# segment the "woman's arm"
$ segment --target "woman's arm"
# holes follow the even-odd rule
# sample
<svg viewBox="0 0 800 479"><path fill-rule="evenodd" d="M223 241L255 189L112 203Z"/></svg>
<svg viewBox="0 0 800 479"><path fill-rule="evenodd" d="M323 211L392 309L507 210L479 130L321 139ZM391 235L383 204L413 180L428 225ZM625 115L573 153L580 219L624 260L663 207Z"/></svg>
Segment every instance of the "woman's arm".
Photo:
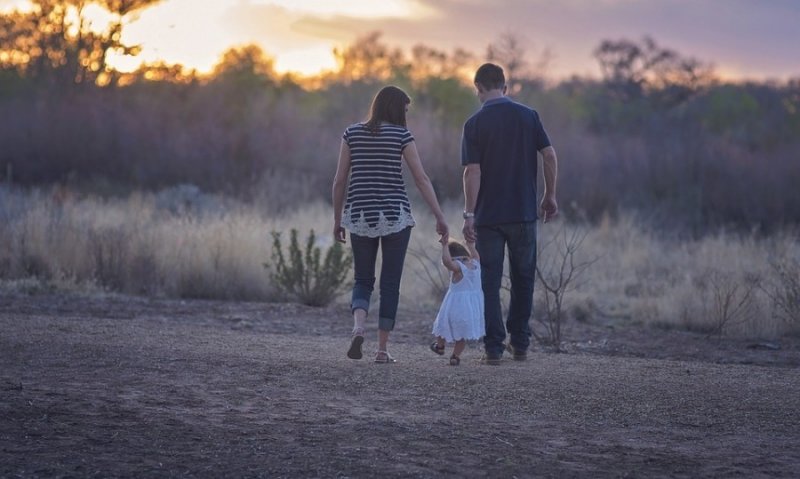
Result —
<svg viewBox="0 0 800 479"><path fill-rule="evenodd" d="M350 169L350 162L351 162L349 145L342 139L336 173L333 181L332 190L332 200L334 211L334 221L333 234L335 240L344 243L345 241L345 233L344 229L341 225L345 193Z"/></svg>
<svg viewBox="0 0 800 479"><path fill-rule="evenodd" d="M431 182L422 165L416 145L417 144L413 141L407 145L403 151L403 157L408 165L414 179L416 185L424 199L430 208L437 221L436 231L445 239L445 244L448 237L448 229L445 217L441 209Z"/></svg>

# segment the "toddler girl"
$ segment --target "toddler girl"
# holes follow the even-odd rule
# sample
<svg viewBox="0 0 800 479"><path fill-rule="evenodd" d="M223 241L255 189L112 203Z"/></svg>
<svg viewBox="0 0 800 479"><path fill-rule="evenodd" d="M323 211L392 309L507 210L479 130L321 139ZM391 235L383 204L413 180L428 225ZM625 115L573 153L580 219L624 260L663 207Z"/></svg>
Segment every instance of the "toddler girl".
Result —
<svg viewBox="0 0 800 479"><path fill-rule="evenodd" d="M480 259L474 243L467 242L465 246L455 241L448 242L442 239L442 263L450 272L451 277L449 286L433 326L433 333L437 340L430 345L430 350L439 355L444 355L446 342L456 342L448 364L455 366L460 364L460 354L464 350L467 340L478 339L485 335L484 312L484 298L481 285Z"/></svg>

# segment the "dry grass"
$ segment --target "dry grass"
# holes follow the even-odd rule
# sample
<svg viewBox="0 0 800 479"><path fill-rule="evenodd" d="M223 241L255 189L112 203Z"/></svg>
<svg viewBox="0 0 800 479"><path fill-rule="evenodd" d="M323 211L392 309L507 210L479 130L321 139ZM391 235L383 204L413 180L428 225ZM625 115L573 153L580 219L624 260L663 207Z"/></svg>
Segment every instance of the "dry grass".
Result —
<svg viewBox="0 0 800 479"><path fill-rule="evenodd" d="M77 198L61 192L21 192L0 189L0 288L29 292L52 289L86 292L108 291L156 296L280 301L261 263L269 260L272 246L270 232L297 228L303 237L311 229L316 230L321 247L330 245L330 207L323 203L309 204L301 210L276 214L273 208L246 205L185 187L154 194L136 194L121 199ZM800 332L800 320L775 303L776 292L785 282L773 264L800 265L800 245L790 233L761 238L721 234L686 243L660 238L627 217L586 229L586 237L576 256L576 261L596 261L585 271L579 284L563 298L568 320L615 319L622 322L692 330L713 334L755 337L773 337ZM422 202L415 201L417 223L410 248L417 253L407 258L401 300L405 307L435 311L441 296L441 281L445 272L437 267L439 251L433 220ZM460 236L460 204L445 205L455 237ZM540 241L545 244L559 229L557 224L539 226ZM347 302L346 294L337 300Z"/></svg>
<svg viewBox="0 0 800 479"><path fill-rule="evenodd" d="M755 286L778 281L770 261L785 261L800 258L800 245L792 234L779 234L767 239L721 233L695 241L683 242L658 238L628 218L615 222L607 221L589 231L581 256L600 258L586 274L587 280L572 298L573 302L599 314L662 327L685 329L714 334L754 337L771 337L800 332L800 321L782 321L764 289Z"/></svg>

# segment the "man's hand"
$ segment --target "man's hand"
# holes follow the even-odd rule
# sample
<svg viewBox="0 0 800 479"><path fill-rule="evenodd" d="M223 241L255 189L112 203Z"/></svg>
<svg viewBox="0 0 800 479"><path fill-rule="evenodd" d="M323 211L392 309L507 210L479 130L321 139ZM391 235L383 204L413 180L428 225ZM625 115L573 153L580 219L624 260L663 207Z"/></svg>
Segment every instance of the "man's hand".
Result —
<svg viewBox="0 0 800 479"><path fill-rule="evenodd" d="M544 223L546 223L558 215L558 205L556 200L554 196L549 195L545 195L542 200L540 206L542 218Z"/></svg>
<svg viewBox="0 0 800 479"><path fill-rule="evenodd" d="M474 243L477 239L477 235L475 229L475 222L474 217L464 219L464 224L462 230L462 232L466 241Z"/></svg>

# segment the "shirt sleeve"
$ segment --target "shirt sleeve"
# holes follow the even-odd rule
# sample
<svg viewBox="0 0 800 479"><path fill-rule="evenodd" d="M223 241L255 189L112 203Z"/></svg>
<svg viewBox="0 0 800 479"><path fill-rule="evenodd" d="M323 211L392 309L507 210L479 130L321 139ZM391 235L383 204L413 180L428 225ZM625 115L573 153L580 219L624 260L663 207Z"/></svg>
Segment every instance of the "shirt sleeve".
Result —
<svg viewBox="0 0 800 479"><path fill-rule="evenodd" d="M473 122L468 121L464 126L462 136L461 161L462 167L471 164L480 163L480 157L475 130Z"/></svg>
<svg viewBox="0 0 800 479"><path fill-rule="evenodd" d="M350 127L346 128L342 136L342 139L346 142L349 147L350 145Z"/></svg>
<svg viewBox="0 0 800 479"><path fill-rule="evenodd" d="M536 147L538 151L550 146L551 144L549 137L545 130L538 114L539 113L534 112L534 121L535 129L534 133L536 137Z"/></svg>
<svg viewBox="0 0 800 479"><path fill-rule="evenodd" d="M401 139L401 150L402 150L409 144L415 140L413 136L409 130L406 130L403 135Z"/></svg>

